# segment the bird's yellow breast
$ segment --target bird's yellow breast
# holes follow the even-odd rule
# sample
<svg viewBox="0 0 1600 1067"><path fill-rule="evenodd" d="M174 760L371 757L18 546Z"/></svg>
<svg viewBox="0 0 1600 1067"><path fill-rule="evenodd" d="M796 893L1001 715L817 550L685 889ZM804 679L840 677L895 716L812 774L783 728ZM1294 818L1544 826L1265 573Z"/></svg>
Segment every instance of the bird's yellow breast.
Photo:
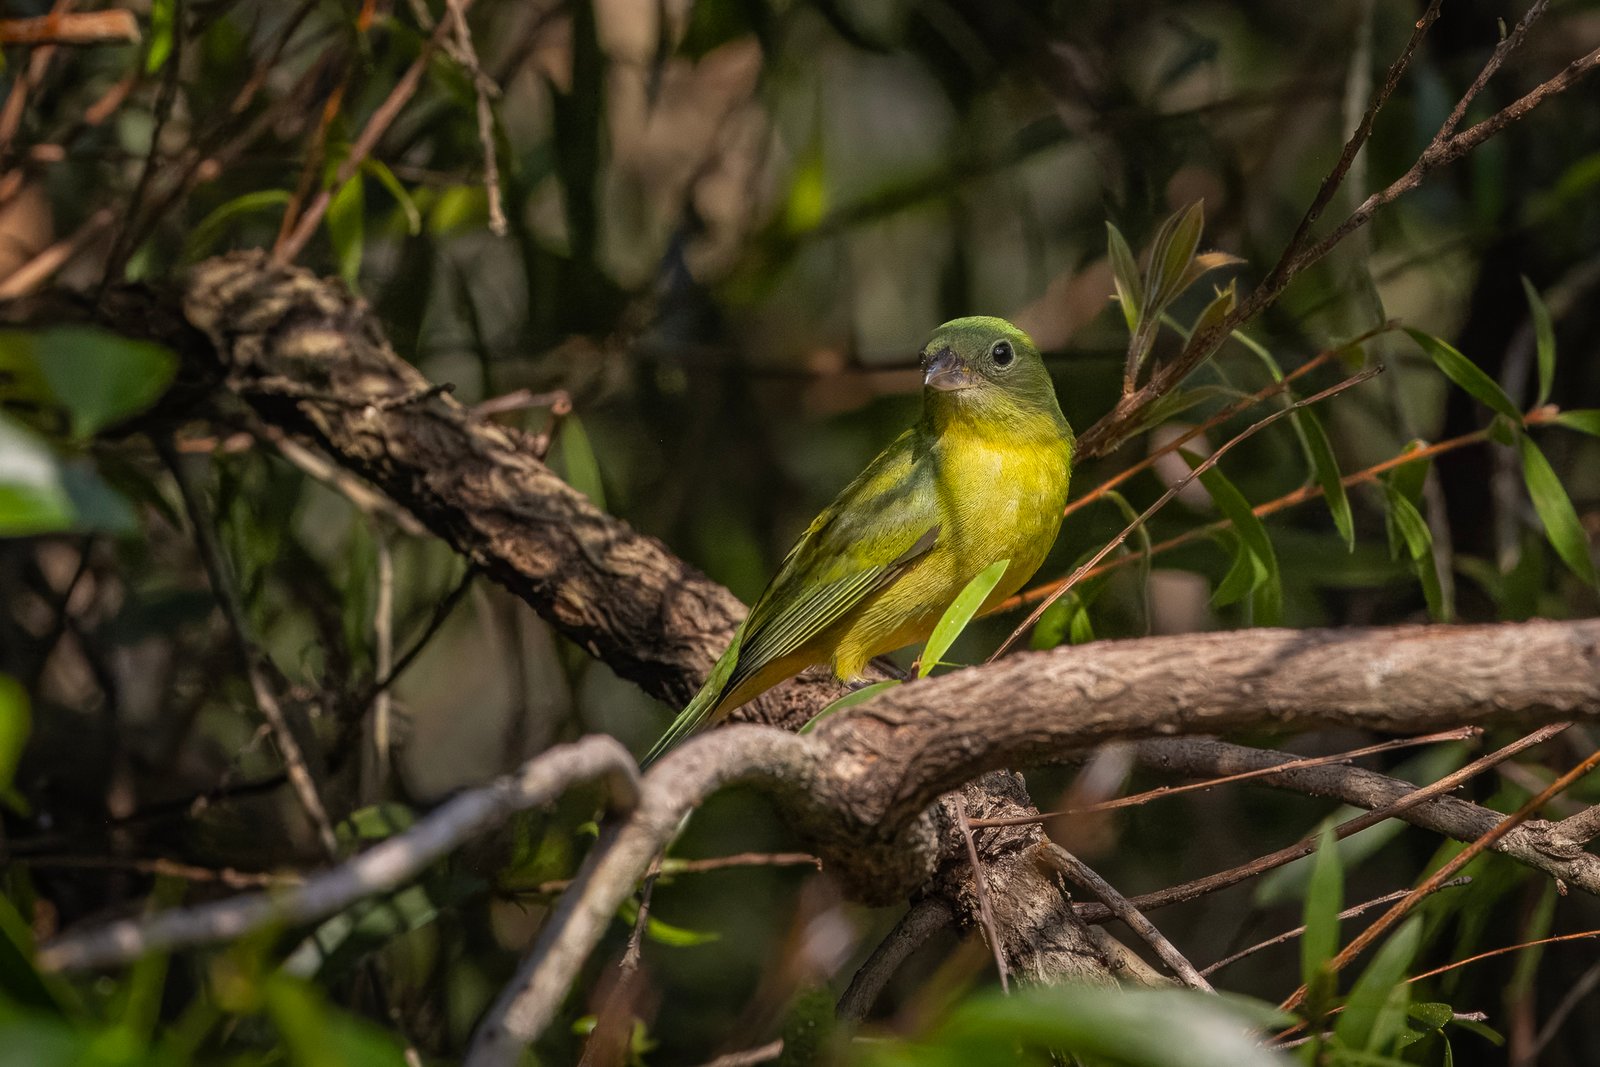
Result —
<svg viewBox="0 0 1600 1067"><path fill-rule="evenodd" d="M857 678L872 657L925 639L951 601L977 574L1001 559L1011 560L1006 572L983 606L986 610L1016 592L1042 564L1059 530L1068 490L1071 444L1056 434L981 431L959 426L946 427L939 438L936 483L940 500L941 530L933 548L909 567L905 573L871 597L829 637L834 669L842 679Z"/></svg>

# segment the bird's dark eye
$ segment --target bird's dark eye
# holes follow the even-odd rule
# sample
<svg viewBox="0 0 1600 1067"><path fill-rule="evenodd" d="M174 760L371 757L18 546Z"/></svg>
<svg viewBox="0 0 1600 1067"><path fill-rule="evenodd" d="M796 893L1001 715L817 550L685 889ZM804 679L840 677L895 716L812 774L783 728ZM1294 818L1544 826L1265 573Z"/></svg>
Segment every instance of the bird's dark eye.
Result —
<svg viewBox="0 0 1600 1067"><path fill-rule="evenodd" d="M996 366L1003 368L1011 364L1016 356L1012 346L1008 341L1000 340L995 343L991 350L991 358Z"/></svg>

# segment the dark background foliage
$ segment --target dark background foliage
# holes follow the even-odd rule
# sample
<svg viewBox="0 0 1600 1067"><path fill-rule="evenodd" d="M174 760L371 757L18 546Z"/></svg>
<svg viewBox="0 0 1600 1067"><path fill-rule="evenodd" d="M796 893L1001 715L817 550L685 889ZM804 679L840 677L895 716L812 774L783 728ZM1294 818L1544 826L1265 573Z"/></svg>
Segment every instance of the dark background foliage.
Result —
<svg viewBox="0 0 1600 1067"><path fill-rule="evenodd" d="M492 96L488 128L508 230L492 234L477 92L461 57L438 53L369 155L353 146L428 38L413 5L156 0L136 7L144 42L68 49L33 75L30 48L7 48L4 74L21 109L5 132L0 276L62 240L74 249L56 281L85 292L124 277L160 285L207 254L280 242L287 208L333 193L300 261L343 278L374 304L396 350L467 403L539 393L500 418L553 435L552 462L575 486L749 600L803 525L917 411L914 353L934 325L973 312L1013 317L1046 351L1066 413L1081 430L1116 403L1127 339L1106 254L1109 220L1140 250L1170 213L1203 199L1206 247L1241 257L1173 305L1185 327L1229 276L1248 289L1274 261L1421 9L1412 3L964 3L945 0L475 3L468 19ZM5 823L5 885L18 921L43 937L68 924L228 892L231 874L309 870L320 856L256 719L237 652L195 551L170 468L144 433L69 434L55 425L50 455L85 484L54 528L0 543L0 664L33 714ZM464 561L308 476L235 412L179 428L177 461L200 490L275 678L326 754L331 809L368 836L563 739L604 730L642 751L669 715L486 582L473 583L394 687L393 775L381 778L361 758L384 614L404 651L464 578ZM1537 359L1525 277L1552 310L1558 355L1551 402L1566 410L1600 405L1600 107L1586 82L1426 182L1296 281L1247 333L1287 370L1391 318L1450 341L1526 411L1536 407ZM317 1062L317 1026L382 1062L380 1027L442 1062L458 1056L482 1012L585 846L586 796L462 854L390 907L372 909L302 986L271 972L303 931L55 992L83 1034L121 1034L133 1063L148 1045L203 1062ZM1392 624L1430 618L1421 574L1442 582L1431 616L1476 621L1594 614L1597 594L1548 544L1513 447L1481 441L1447 451L1404 489L1429 524L1430 555L1395 550L1393 492L1352 487L1355 545L1348 550L1321 502L1269 517L1285 626ZM813 866L760 865L669 877L655 891L635 1054L650 1063L691 1062L773 1037L796 987L821 977L840 986L894 916L844 904ZM1048 826L1124 892L1146 891L1242 861L1315 829L1329 805L1243 784ZM1593 947L1581 941L1505 955L1443 975L1417 997L1485 1014L1509 1046L1459 1031L1458 1062L1585 1064L1599 1039L1592 993L1548 1035L1540 1032L1569 990L1594 986ZM1312 373L1301 393L1330 384L1365 358L1388 370L1319 410L1346 473L1489 425L1491 415L1402 332L1390 331ZM1243 550L1225 533L1119 568L1049 617L1035 644L1247 626L1263 620L1260 596L1218 606L1210 595ZM1329 215L1336 219L1410 165L1521 8L1470 0L1446 4ZM1486 949L1597 926L1600 907L1494 857L1432 903L1415 972ZM1299 922L1309 864L1159 913L1158 925L1199 964ZM927 947L893 984L879 1022L900 1035L922 1035L967 991L990 983L986 955L947 936ZM1469 112L1468 123L1508 103L1600 40L1600 5L1558 2ZM792 850L796 843L759 794L732 790L704 806L673 853L684 858ZM1433 836L1387 823L1341 844L1347 903L1407 886L1442 853ZM1253 505L1290 493L1315 477L1287 420L1232 452L1220 469ZM1588 533L1600 526L1600 442L1565 428L1533 429ZM1046 811L1153 785L1113 753L1029 777ZM1580 728L1467 789L1478 802L1509 811L1594 745ZM1232 342L1187 385L1197 405L1166 419L1187 426L1272 379L1260 355ZM1127 521L1104 500L1072 516L1040 580L1057 579ZM1293 947L1268 950L1224 972L1224 988L1277 1001L1299 981ZM1411 781L1432 781L1491 738L1369 760ZM1151 522L1154 543L1216 519L1218 509L1197 485ZM569 1025L592 1012L628 932L620 920L567 1011ZM1078 496L1141 457L1166 426L1074 472ZM979 661L1019 619L1015 612L969 626L954 658ZM1322 754L1368 740L1331 733L1245 740ZM1142 509L1178 475L1161 463L1121 488ZM545 1040L540 1062L572 1062L580 1047L570 1025ZM33 403L8 405L8 425L43 426ZM82 378L55 387L54 403L80 410ZM1266 407L1212 430L1193 447L1214 446ZM334 177L353 150L365 158L348 183ZM1426 1041L1412 1061L1444 1062Z"/></svg>

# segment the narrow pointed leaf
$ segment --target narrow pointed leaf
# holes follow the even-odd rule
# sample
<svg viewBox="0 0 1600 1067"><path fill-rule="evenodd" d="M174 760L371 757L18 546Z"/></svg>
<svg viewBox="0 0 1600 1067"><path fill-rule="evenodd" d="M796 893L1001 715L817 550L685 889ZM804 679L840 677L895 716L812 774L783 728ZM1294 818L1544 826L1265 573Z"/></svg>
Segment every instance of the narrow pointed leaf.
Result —
<svg viewBox="0 0 1600 1067"><path fill-rule="evenodd" d="M889 688L902 684L900 679L887 679L858 688L828 704L808 721L798 732L802 734L811 732L824 719L847 708L863 703Z"/></svg>
<svg viewBox="0 0 1600 1067"><path fill-rule="evenodd" d="M326 220L330 239L341 277L353 291L358 285L364 247L364 193L362 180L359 174L337 188L328 204Z"/></svg>
<svg viewBox="0 0 1600 1067"><path fill-rule="evenodd" d="M1324 827L1313 862L1312 872L1305 900L1303 919L1305 931L1301 939L1301 980L1307 987L1312 986L1325 965L1337 951L1339 935L1339 913L1342 909L1343 878L1338 847L1330 828Z"/></svg>
<svg viewBox="0 0 1600 1067"><path fill-rule="evenodd" d="M1354 550L1354 533L1352 513L1339 468L1329 440L1320 421L1310 409L1306 407L1292 416L1302 433L1303 444L1317 481L1323 490L1324 498L1336 528L1350 551Z"/></svg>
<svg viewBox="0 0 1600 1067"><path fill-rule="evenodd" d="M1226 287L1218 291L1212 300L1197 318L1189 334L1191 347L1195 338L1204 338L1211 329L1220 325L1227 316L1232 313L1236 305L1236 284L1231 281Z"/></svg>
<svg viewBox="0 0 1600 1067"><path fill-rule="evenodd" d="M1256 590L1268 577L1266 570L1258 558L1248 547L1242 539L1235 537L1233 563L1221 582L1215 588L1211 601L1213 606L1224 607L1238 602Z"/></svg>
<svg viewBox="0 0 1600 1067"><path fill-rule="evenodd" d="M1204 275L1215 270L1246 263L1244 259L1226 252L1215 251L1195 255L1178 286L1178 293L1184 292Z"/></svg>
<svg viewBox="0 0 1600 1067"><path fill-rule="evenodd" d="M1556 419L1558 425L1590 435L1600 437L1600 409L1586 409L1561 412Z"/></svg>
<svg viewBox="0 0 1600 1067"><path fill-rule="evenodd" d="M1149 294L1149 314L1153 316L1163 309L1180 292L1180 286L1195 256L1203 227L1203 203L1198 201L1169 218L1158 232L1150 252L1150 265L1146 280L1146 289Z"/></svg>
<svg viewBox="0 0 1600 1067"><path fill-rule="evenodd" d="M1529 306L1536 342L1538 381L1536 406L1541 406L1548 400L1553 383L1556 361L1556 351L1553 324L1548 308L1528 278L1524 275L1521 279Z"/></svg>
<svg viewBox="0 0 1600 1067"><path fill-rule="evenodd" d="M1421 584L1431 617L1438 621L1448 621L1453 615L1453 606L1446 598L1434 554L1432 532L1417 506L1390 483L1385 484L1391 535L1391 550L1397 543L1403 543L1414 570Z"/></svg>
<svg viewBox="0 0 1600 1067"><path fill-rule="evenodd" d="M1232 524L1235 531L1266 571L1266 579L1255 586L1257 621L1260 625L1275 625L1280 621L1282 600L1280 572L1270 538L1260 518L1254 514L1247 500L1217 466L1201 473L1199 478L1219 510ZM1182 455L1192 468L1198 467L1203 459L1193 453L1181 449Z"/></svg>
<svg viewBox="0 0 1600 1067"><path fill-rule="evenodd" d="M1549 542L1569 568L1592 587L1597 584L1596 570L1590 554L1587 537L1571 501L1547 459L1532 441L1524 437L1519 443L1526 485Z"/></svg>
<svg viewBox="0 0 1600 1067"><path fill-rule="evenodd" d="M972 579L952 601L935 626L922 652L918 669L918 677L926 677L939 662L1002 578L1010 562L1007 558L990 565Z"/></svg>
<svg viewBox="0 0 1600 1067"><path fill-rule="evenodd" d="M1141 319L1144 293L1136 260L1126 240L1116 227L1108 221L1108 255L1120 306L1130 333L1136 330Z"/></svg>
<svg viewBox="0 0 1600 1067"><path fill-rule="evenodd" d="M1458 350L1442 340L1419 330L1408 328L1407 332L1450 380L1488 407L1520 424L1522 416L1510 399L1495 381Z"/></svg>
<svg viewBox="0 0 1600 1067"><path fill-rule="evenodd" d="M1391 990L1403 986L1407 970L1416 954L1421 938L1421 919L1413 916L1387 939L1356 982L1335 1027L1335 1037L1346 1047L1374 1052L1383 1052L1402 1030L1408 1005L1391 997Z"/></svg>

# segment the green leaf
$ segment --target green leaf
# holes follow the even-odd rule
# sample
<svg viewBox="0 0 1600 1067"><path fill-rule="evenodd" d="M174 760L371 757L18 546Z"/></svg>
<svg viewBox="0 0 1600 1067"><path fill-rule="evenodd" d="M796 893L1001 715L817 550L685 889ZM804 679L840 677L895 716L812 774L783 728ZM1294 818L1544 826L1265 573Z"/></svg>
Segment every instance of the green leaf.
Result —
<svg viewBox="0 0 1600 1067"><path fill-rule="evenodd" d="M335 190L329 203L325 217L331 243L341 278L352 291L357 290L363 254L364 228L364 185L359 173Z"/></svg>
<svg viewBox="0 0 1600 1067"><path fill-rule="evenodd" d="M1266 567L1242 539L1234 536L1233 562L1229 570L1213 592L1211 603L1217 607L1225 607L1238 602L1259 588L1269 577Z"/></svg>
<svg viewBox="0 0 1600 1067"><path fill-rule="evenodd" d="M1226 287L1218 291L1196 319L1189 335L1191 346L1197 338L1203 338L1210 329L1219 325L1236 308L1236 282L1230 281Z"/></svg>
<svg viewBox="0 0 1600 1067"><path fill-rule="evenodd" d="M1550 544L1571 570L1592 587L1597 584L1596 570L1589 551L1587 537L1575 510L1559 479L1543 454L1532 441L1524 437L1519 443L1525 481L1536 512L1540 519Z"/></svg>
<svg viewBox="0 0 1600 1067"><path fill-rule="evenodd" d="M889 688L902 684L901 679L887 679L864 686L845 695L828 704L809 720L798 732L802 734L811 732L825 718L837 712L864 702Z"/></svg>
<svg viewBox="0 0 1600 1067"><path fill-rule="evenodd" d="M407 231L412 237L420 234L422 226L421 214L413 198L386 164L375 158L369 157L362 162L361 169L377 179L398 203L407 221Z"/></svg>
<svg viewBox="0 0 1600 1067"><path fill-rule="evenodd" d="M1178 295L1196 254L1204 223L1203 201L1198 201L1169 217L1158 231L1151 248L1149 270L1146 277L1146 290L1149 295L1149 306L1145 309L1147 318L1156 316Z"/></svg>
<svg viewBox="0 0 1600 1067"><path fill-rule="evenodd" d="M587 433L576 414L570 414L562 421L556 444L559 457L558 467L568 484L582 493L599 509L606 510L606 501L599 464Z"/></svg>
<svg viewBox="0 0 1600 1067"><path fill-rule="evenodd" d="M172 52L174 41L176 17L176 0L152 0L150 8L150 41L145 58L145 74L154 74L160 70Z"/></svg>
<svg viewBox="0 0 1600 1067"><path fill-rule="evenodd" d="M1214 466L1199 475L1199 479L1222 514L1231 522L1236 533L1265 571L1265 578L1254 588L1257 623L1266 626L1277 625L1281 620L1282 595L1280 574L1275 553L1264 525L1254 513L1245 497L1225 476L1219 467ZM1192 469L1198 468L1204 460L1188 450L1179 450Z"/></svg>
<svg viewBox="0 0 1600 1067"><path fill-rule="evenodd" d="M184 243L183 259L193 262L207 255L219 240L229 223L242 216L288 204L292 196L287 190L270 189L247 193L226 202L208 213L189 233Z"/></svg>
<svg viewBox="0 0 1600 1067"><path fill-rule="evenodd" d="M310 984L279 974L267 979L264 999L268 1014L282 1036L288 1053L287 1061L298 1067L403 1067L406 1062L403 1049L393 1035L364 1020L344 1014L326 1003L321 992Z"/></svg>
<svg viewBox="0 0 1600 1067"><path fill-rule="evenodd" d="M946 653L1003 577L1011 560L1005 559L993 563L973 578L949 604L931 633L921 654L918 669L918 677L926 677L943 658Z"/></svg>
<svg viewBox="0 0 1600 1067"><path fill-rule="evenodd" d="M1510 399L1493 379L1455 348L1442 340L1417 329L1407 328L1407 332L1450 380L1488 407L1520 424L1523 416Z"/></svg>
<svg viewBox="0 0 1600 1067"><path fill-rule="evenodd" d="M1410 993L1404 979L1421 942L1422 919L1414 915L1387 939L1355 984L1335 1027L1335 1036L1345 1047L1375 1052L1385 1052L1403 1029L1409 996L1396 997L1391 995L1397 989L1403 994Z"/></svg>
<svg viewBox="0 0 1600 1067"><path fill-rule="evenodd" d="M1439 621L1448 621L1453 615L1453 605L1447 602L1435 560L1431 530L1417 507L1389 482L1385 486L1392 542L1392 547L1405 546L1414 571L1421 582L1431 617Z"/></svg>
<svg viewBox="0 0 1600 1067"><path fill-rule="evenodd" d="M64 475L59 462L43 440L9 419L0 416L0 536L24 536L70 529L74 523L75 512L64 483Z"/></svg>
<svg viewBox="0 0 1600 1067"><path fill-rule="evenodd" d="M1303 442L1317 481L1323 490L1325 500L1336 528L1350 551L1354 549L1355 537L1352 513L1339 468L1329 440L1320 421L1308 407L1297 412L1292 417L1303 434Z"/></svg>
<svg viewBox="0 0 1600 1067"><path fill-rule="evenodd" d="M347 846L386 839L411 827L415 821L415 813L403 803L385 802L366 806L353 812L337 825L336 833L341 843Z"/></svg>
<svg viewBox="0 0 1600 1067"><path fill-rule="evenodd" d="M1600 409L1584 409L1561 412L1556 418L1556 423L1561 426L1594 436L1600 437Z"/></svg>
<svg viewBox="0 0 1600 1067"><path fill-rule="evenodd" d="M18 812L26 810L26 804L15 789L15 773L31 730L31 715L29 698L22 684L6 675L0 674L0 800Z"/></svg>
<svg viewBox="0 0 1600 1067"><path fill-rule="evenodd" d="M1553 383L1556 363L1556 350L1553 323L1547 306L1527 277L1523 275L1521 279L1529 306L1536 342L1538 377L1538 388L1536 406L1543 406L1549 397Z"/></svg>
<svg viewBox="0 0 1600 1067"><path fill-rule="evenodd" d="M0 404L23 412L49 408L63 412L72 438L81 441L148 408L163 394L177 371L177 359L169 349L153 343L126 338L96 327L65 326L41 330L0 330Z"/></svg>
<svg viewBox="0 0 1600 1067"><path fill-rule="evenodd" d="M1313 987L1338 949L1339 933L1339 913L1342 909L1343 877L1337 843L1330 827L1324 827L1314 859L1310 881L1305 900L1303 920L1306 928L1301 938L1301 980L1309 988Z"/></svg>
<svg viewBox="0 0 1600 1067"><path fill-rule="evenodd" d="M720 933L713 931L697 931L669 924L651 914L646 917L646 936L655 942L671 947L694 947L720 940ZM631 897L623 902L618 913L623 922L631 928L637 923L639 905L636 899Z"/></svg>
<svg viewBox="0 0 1600 1067"><path fill-rule="evenodd" d="M52 1013L61 1013L61 1001L48 979L37 971L32 962L34 951L32 927L8 897L0 894L0 1006L8 1001Z"/></svg>
<svg viewBox="0 0 1600 1067"><path fill-rule="evenodd" d="M1017 1047L1063 1051L1094 1062L1107 1062L1129 1067L1283 1067L1279 1055L1261 1045L1254 1029L1284 1025L1286 1016L1269 1005L1233 996L1211 996L1184 990L1129 990L1066 983L1017 988L1007 997L996 991L971 998L958 1005L921 1045L908 1048L899 1060L876 1062L985 1064L1016 1061L1009 1051Z"/></svg>
<svg viewBox="0 0 1600 1067"><path fill-rule="evenodd" d="M1137 262L1127 242L1116 226L1107 221L1109 259L1119 303L1130 334L1136 330L1142 317L1143 289Z"/></svg>

